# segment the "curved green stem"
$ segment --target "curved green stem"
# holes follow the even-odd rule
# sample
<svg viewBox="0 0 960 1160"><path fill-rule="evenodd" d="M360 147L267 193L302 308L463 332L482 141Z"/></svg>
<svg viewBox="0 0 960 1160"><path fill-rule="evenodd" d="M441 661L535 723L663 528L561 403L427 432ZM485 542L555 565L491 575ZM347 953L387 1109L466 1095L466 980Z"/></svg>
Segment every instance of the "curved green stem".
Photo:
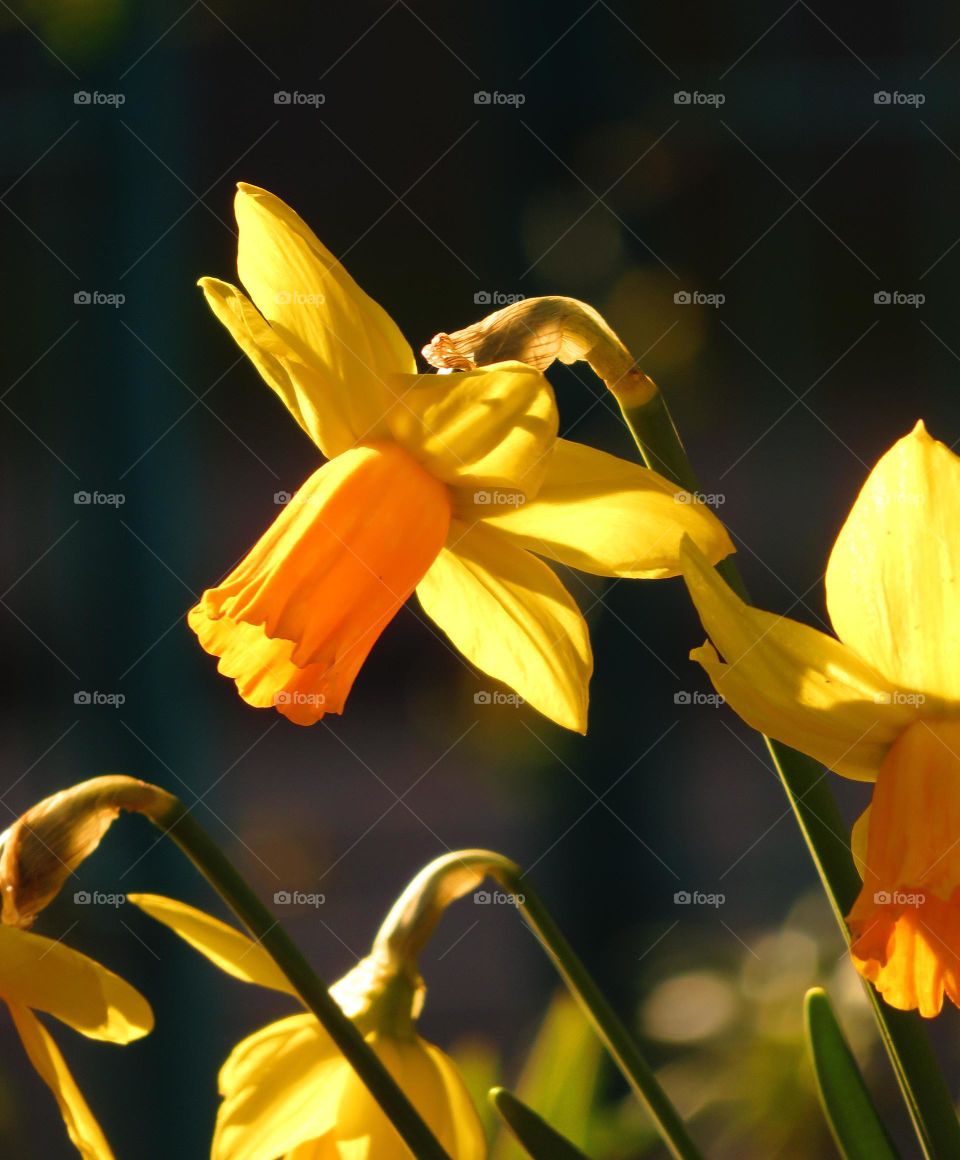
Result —
<svg viewBox="0 0 960 1160"><path fill-rule="evenodd" d="M849 834L827 782L825 770L812 759L766 736L765 740L847 945L851 940L844 920L862 885L850 850ZM927 1160L953 1160L960 1157L960 1127L952 1099L918 1014L899 1011L884 1004L873 987L865 983L883 1040ZM700 490L698 480L660 391L650 399L634 405L628 397L618 400L625 421L646 464L694 494ZM732 556L719 563L717 570L739 596L747 600L747 592Z"/></svg>
<svg viewBox="0 0 960 1160"><path fill-rule="evenodd" d="M699 1160L700 1154L681 1118L638 1049L637 1045L604 996L527 880L521 874L498 877L506 889L523 898L520 909L570 991L582 1008L623 1075L654 1121L671 1154L679 1160Z"/></svg>
<svg viewBox="0 0 960 1160"><path fill-rule="evenodd" d="M402 893L379 930L374 946L404 966L413 977L417 975L416 959L448 905L479 885L488 875L501 885L523 915L565 983L641 1103L646 1107L671 1155L679 1160L700 1160L700 1155L684 1124L630 1035L516 863L492 851L474 849L453 852L436 859L418 873Z"/></svg>

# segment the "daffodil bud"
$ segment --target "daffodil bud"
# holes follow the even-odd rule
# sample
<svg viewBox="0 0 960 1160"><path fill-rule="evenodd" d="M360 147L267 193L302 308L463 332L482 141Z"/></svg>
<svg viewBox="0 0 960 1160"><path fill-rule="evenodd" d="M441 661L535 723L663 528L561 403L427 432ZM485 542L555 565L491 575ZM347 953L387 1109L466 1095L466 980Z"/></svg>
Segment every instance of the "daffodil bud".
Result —
<svg viewBox="0 0 960 1160"><path fill-rule="evenodd" d="M85 781L44 799L29 809L0 836L0 893L2 900L2 924L29 927L37 915L57 894L66 880L85 859L95 851L105 833L122 809L160 817L171 802L170 796L156 787L126 776L111 775Z"/></svg>
<svg viewBox="0 0 960 1160"><path fill-rule="evenodd" d="M524 299L510 304L469 327L450 334L438 333L422 351L426 360L439 370L463 370L505 361L521 361L543 372L556 360L569 364L579 360L585 361L623 405L640 406L657 394L655 383L637 367L631 354L600 314L591 306L570 297L550 296Z"/></svg>

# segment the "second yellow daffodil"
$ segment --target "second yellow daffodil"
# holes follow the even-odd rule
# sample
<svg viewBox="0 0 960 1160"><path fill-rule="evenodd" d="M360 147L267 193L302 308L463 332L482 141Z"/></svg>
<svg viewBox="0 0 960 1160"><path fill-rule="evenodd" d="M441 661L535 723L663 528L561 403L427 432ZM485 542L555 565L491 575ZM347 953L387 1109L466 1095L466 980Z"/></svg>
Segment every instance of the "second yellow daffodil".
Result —
<svg viewBox="0 0 960 1160"><path fill-rule="evenodd" d="M239 229L238 274L251 298L230 284L208 277L200 283L214 312L328 461L311 475L241 563L191 610L188 623L250 705L275 708L297 724L312 724L328 712L340 713L363 662L383 630L414 590L425 612L478 669L510 686L539 711L565 727L585 732L592 658L588 629L578 606L552 569L537 556L602 576L654 578L678 574L679 541L688 534L712 562L734 550L725 531L711 512L652 471L558 436L558 414L551 386L540 372L519 361L442 374L418 375L412 350L389 315L362 291L303 221L279 197L241 183L235 205Z"/></svg>
<svg viewBox="0 0 960 1160"><path fill-rule="evenodd" d="M211 1152L211 1160L384 1160L409 1154L392 1124L312 1013L300 1013L272 1022L239 1042L219 1072L220 1104ZM415 1020L423 999L423 984L375 949L329 990L422 1116L452 1160L483 1160L486 1154L484 1132L469 1095L451 1058L416 1034ZM289 981L262 947L237 929L183 903L157 895L137 894L128 899L172 930L221 969L236 978L297 997Z"/></svg>
<svg viewBox="0 0 960 1160"><path fill-rule="evenodd" d="M876 783L871 804L855 825L851 844L864 885L848 917L854 964L892 1006L932 1017L941 1010L944 994L960 1006L960 459L919 424L879 460L863 487L835 543L826 573L827 609L839 640L799 623L749 607L728 588L694 545L685 547L684 577L711 641L692 653L727 701L749 725L812 756L840 775Z"/></svg>

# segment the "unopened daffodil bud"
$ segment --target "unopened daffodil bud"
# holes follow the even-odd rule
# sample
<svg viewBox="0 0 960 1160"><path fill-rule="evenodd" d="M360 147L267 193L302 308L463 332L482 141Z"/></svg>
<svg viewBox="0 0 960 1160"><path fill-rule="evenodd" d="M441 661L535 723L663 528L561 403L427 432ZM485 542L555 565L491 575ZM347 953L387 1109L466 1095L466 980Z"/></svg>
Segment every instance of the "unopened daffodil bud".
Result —
<svg viewBox="0 0 960 1160"><path fill-rule="evenodd" d="M560 296L525 298L510 304L472 325L451 334L438 333L422 351L424 358L439 370L467 370L503 361L519 361L544 372L556 360L566 364L584 360L618 399L633 406L642 405L654 397L658 389L652 380L637 367L630 353L602 316L593 307L576 299Z"/></svg>
<svg viewBox="0 0 960 1160"><path fill-rule="evenodd" d="M29 809L0 836L0 888L3 924L24 927L30 926L39 912L58 894L64 882L97 847L104 834L122 810L158 815L172 801L165 792L147 783L120 774L89 779L44 799Z"/></svg>
<svg viewBox="0 0 960 1160"><path fill-rule="evenodd" d="M170 800L161 791L128 777L96 778L46 798L26 812L0 838L0 889L3 899L0 920L0 1000L6 1004L30 1062L54 1095L70 1140L84 1160L113 1160L113 1153L49 1031L33 1012L50 1014L87 1037L123 1044L141 1037L151 1030L154 1020L148 1003L135 989L101 964L63 944L24 929L58 892L65 880L95 848L121 809L145 812L162 809L161 799Z"/></svg>

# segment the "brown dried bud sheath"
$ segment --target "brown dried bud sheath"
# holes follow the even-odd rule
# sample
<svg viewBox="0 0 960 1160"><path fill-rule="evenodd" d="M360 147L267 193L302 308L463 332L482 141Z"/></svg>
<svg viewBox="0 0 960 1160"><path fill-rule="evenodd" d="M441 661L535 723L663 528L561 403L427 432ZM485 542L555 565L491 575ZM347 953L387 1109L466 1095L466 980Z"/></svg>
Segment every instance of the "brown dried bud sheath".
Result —
<svg viewBox="0 0 960 1160"><path fill-rule="evenodd" d="M94 850L121 810L144 813L156 819L162 817L173 801L169 794L150 784L122 775L110 775L85 781L44 799L25 812L0 838L0 893L2 900L0 922L27 928L41 910L56 896L65 881Z"/></svg>
<svg viewBox="0 0 960 1160"><path fill-rule="evenodd" d="M586 361L622 405L641 406L657 394L656 384L636 366L628 350L599 313L592 307L576 299L558 296L525 299L508 305L473 325L451 334L440 333L421 351L426 360L439 370L462 370L504 361L521 361L544 372L556 359L567 364L580 360Z"/></svg>

